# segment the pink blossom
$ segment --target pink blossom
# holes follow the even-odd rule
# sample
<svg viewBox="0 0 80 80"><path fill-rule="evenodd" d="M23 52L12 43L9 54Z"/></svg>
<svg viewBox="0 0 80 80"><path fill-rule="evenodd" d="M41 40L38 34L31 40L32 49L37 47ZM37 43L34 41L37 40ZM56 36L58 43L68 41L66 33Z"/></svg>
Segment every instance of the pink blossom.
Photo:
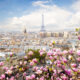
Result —
<svg viewBox="0 0 80 80"><path fill-rule="evenodd" d="M37 59L36 58L32 60L34 63L37 63Z"/></svg>
<svg viewBox="0 0 80 80"><path fill-rule="evenodd" d="M24 78L27 74L25 71L23 74Z"/></svg>
<svg viewBox="0 0 80 80"><path fill-rule="evenodd" d="M39 52L41 57L44 53L44 50L40 50Z"/></svg>
<svg viewBox="0 0 80 80"><path fill-rule="evenodd" d="M43 66L39 69L42 70L44 69Z"/></svg>
<svg viewBox="0 0 80 80"><path fill-rule="evenodd" d="M56 52L61 52L61 50L60 49L56 49Z"/></svg>
<svg viewBox="0 0 80 80"><path fill-rule="evenodd" d="M43 76L38 80L45 80L44 76Z"/></svg>
<svg viewBox="0 0 80 80"><path fill-rule="evenodd" d="M80 39L80 34L78 37L79 41Z"/></svg>
<svg viewBox="0 0 80 80"><path fill-rule="evenodd" d="M57 73L56 69L55 71L54 69L54 73Z"/></svg>
<svg viewBox="0 0 80 80"><path fill-rule="evenodd" d="M51 56L48 58L51 60L54 58Z"/></svg>
<svg viewBox="0 0 80 80"><path fill-rule="evenodd" d="M70 56L69 54L68 59L71 60L72 58L71 54Z"/></svg>
<svg viewBox="0 0 80 80"><path fill-rule="evenodd" d="M54 61L55 66L57 63L57 61Z"/></svg>
<svg viewBox="0 0 80 80"><path fill-rule="evenodd" d="M56 48L53 48L54 53L56 50Z"/></svg>
<svg viewBox="0 0 80 80"><path fill-rule="evenodd" d="M5 79L5 75L3 73L0 78L1 80Z"/></svg>
<svg viewBox="0 0 80 80"><path fill-rule="evenodd" d="M70 76L71 76L71 70L69 69L70 70L65 70L66 73Z"/></svg>
<svg viewBox="0 0 80 80"><path fill-rule="evenodd" d="M53 55L56 56L59 54L56 52L54 52Z"/></svg>
<svg viewBox="0 0 80 80"><path fill-rule="evenodd" d="M42 56L44 53L45 52L40 52L40 56Z"/></svg>
<svg viewBox="0 0 80 80"><path fill-rule="evenodd" d="M32 50L31 52L30 50L28 53L29 56L32 56L33 54Z"/></svg>
<svg viewBox="0 0 80 80"><path fill-rule="evenodd" d="M26 76L26 80L30 80L30 76Z"/></svg>
<svg viewBox="0 0 80 80"><path fill-rule="evenodd" d="M80 57L80 50L78 50L77 53Z"/></svg>
<svg viewBox="0 0 80 80"><path fill-rule="evenodd" d="M48 69L46 67L43 69L46 73Z"/></svg>
<svg viewBox="0 0 80 80"><path fill-rule="evenodd" d="M8 76L6 79L7 80L9 80Z"/></svg>
<svg viewBox="0 0 80 80"><path fill-rule="evenodd" d="M24 55L24 59L27 59L29 57L25 56Z"/></svg>
<svg viewBox="0 0 80 80"><path fill-rule="evenodd" d="M77 68L73 68L73 71L76 72L79 70Z"/></svg>
<svg viewBox="0 0 80 80"><path fill-rule="evenodd" d="M69 50L69 53L72 54L73 54L73 50Z"/></svg>
<svg viewBox="0 0 80 80"><path fill-rule="evenodd" d="M20 65L23 65L23 63L24 62L20 61Z"/></svg>
<svg viewBox="0 0 80 80"><path fill-rule="evenodd" d="M61 64L57 64L57 67L61 67Z"/></svg>
<svg viewBox="0 0 80 80"><path fill-rule="evenodd" d="M36 67L35 65L33 68L34 71L37 71L38 69L37 65Z"/></svg>
<svg viewBox="0 0 80 80"><path fill-rule="evenodd" d="M3 70L7 71L8 69L8 67L3 67Z"/></svg>
<svg viewBox="0 0 80 80"><path fill-rule="evenodd" d="M40 51L39 49L39 52L43 52L45 51L41 49Z"/></svg>
<svg viewBox="0 0 80 80"><path fill-rule="evenodd" d="M34 64L33 60L32 62L31 60L30 65L33 66Z"/></svg>
<svg viewBox="0 0 80 80"><path fill-rule="evenodd" d="M64 77L63 75L62 80L68 80L68 79L65 75Z"/></svg>
<svg viewBox="0 0 80 80"><path fill-rule="evenodd" d="M15 77L12 76L9 80L15 80Z"/></svg>
<svg viewBox="0 0 80 80"><path fill-rule="evenodd" d="M37 70L35 73L39 75L43 73L42 72L41 70Z"/></svg>
<svg viewBox="0 0 80 80"><path fill-rule="evenodd" d="M24 65L28 64L27 63L27 61L24 61Z"/></svg>
<svg viewBox="0 0 80 80"><path fill-rule="evenodd" d="M63 62L66 63L67 63L67 59L65 58L63 58Z"/></svg>
<svg viewBox="0 0 80 80"><path fill-rule="evenodd" d="M48 44L51 46L52 46L52 43Z"/></svg>
<svg viewBox="0 0 80 80"><path fill-rule="evenodd" d="M33 73L31 76L31 79L35 79L35 75Z"/></svg>
<svg viewBox="0 0 80 80"><path fill-rule="evenodd" d="M12 66L11 65L10 70L13 70L15 68Z"/></svg>
<svg viewBox="0 0 80 80"><path fill-rule="evenodd" d="M13 53L10 53L10 57L14 56L13 55Z"/></svg>
<svg viewBox="0 0 80 80"><path fill-rule="evenodd" d="M59 78L59 77L55 79L57 80L62 80Z"/></svg>
<svg viewBox="0 0 80 80"><path fill-rule="evenodd" d="M55 54L54 59L57 59L57 56Z"/></svg>
<svg viewBox="0 0 80 80"><path fill-rule="evenodd" d="M15 77L18 78L19 77L19 73L17 73Z"/></svg>
<svg viewBox="0 0 80 80"><path fill-rule="evenodd" d="M71 77L70 80L73 80Z"/></svg>
<svg viewBox="0 0 80 80"><path fill-rule="evenodd" d="M80 70L80 63L78 67Z"/></svg>
<svg viewBox="0 0 80 80"><path fill-rule="evenodd" d="M49 77L49 73L47 73L46 77L48 78Z"/></svg>
<svg viewBox="0 0 80 80"><path fill-rule="evenodd" d="M50 50L47 54L48 56L52 56L53 54L52 50L51 52Z"/></svg>
<svg viewBox="0 0 80 80"><path fill-rule="evenodd" d="M51 76L51 80L54 80L53 77L54 76Z"/></svg>
<svg viewBox="0 0 80 80"><path fill-rule="evenodd" d="M66 54L69 52L65 50L64 49L63 53Z"/></svg>
<svg viewBox="0 0 80 80"><path fill-rule="evenodd" d="M57 60L57 64L61 64L61 61L59 60Z"/></svg>
<svg viewBox="0 0 80 80"><path fill-rule="evenodd" d="M77 60L78 61L80 62L80 57L78 57Z"/></svg>
<svg viewBox="0 0 80 80"><path fill-rule="evenodd" d="M11 70L6 70L8 71L4 73L11 75L9 74L12 74L12 71Z"/></svg>
<svg viewBox="0 0 80 80"><path fill-rule="evenodd" d="M60 55L61 54L61 50L60 49L56 49L56 53Z"/></svg>
<svg viewBox="0 0 80 80"><path fill-rule="evenodd" d="M55 69L53 75L55 77L57 77L57 71Z"/></svg>
<svg viewBox="0 0 80 80"><path fill-rule="evenodd" d="M71 64L72 67L76 67L77 65L74 63Z"/></svg>
<svg viewBox="0 0 80 80"><path fill-rule="evenodd" d="M5 64L2 62L0 62L0 66L3 66Z"/></svg>
<svg viewBox="0 0 80 80"><path fill-rule="evenodd" d="M65 66L63 65L60 66L62 67L60 68L65 69Z"/></svg>

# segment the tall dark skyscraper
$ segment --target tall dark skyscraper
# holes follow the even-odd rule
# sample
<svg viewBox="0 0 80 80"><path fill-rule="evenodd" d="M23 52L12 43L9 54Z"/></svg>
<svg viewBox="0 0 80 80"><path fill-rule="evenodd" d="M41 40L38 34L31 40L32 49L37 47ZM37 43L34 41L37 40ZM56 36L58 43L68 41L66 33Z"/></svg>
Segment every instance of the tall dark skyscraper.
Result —
<svg viewBox="0 0 80 80"><path fill-rule="evenodd" d="M42 21L41 32L45 32L46 30L45 31L44 20L44 15L42 13Z"/></svg>

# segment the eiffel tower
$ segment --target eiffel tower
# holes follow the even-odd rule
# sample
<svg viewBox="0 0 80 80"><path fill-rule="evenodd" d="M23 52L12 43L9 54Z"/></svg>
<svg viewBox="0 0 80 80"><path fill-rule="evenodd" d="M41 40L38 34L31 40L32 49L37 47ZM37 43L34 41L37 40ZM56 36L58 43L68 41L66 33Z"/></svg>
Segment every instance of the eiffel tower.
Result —
<svg viewBox="0 0 80 80"><path fill-rule="evenodd" d="M44 15L42 13L42 21L41 32L45 32L46 30L45 31L44 20Z"/></svg>

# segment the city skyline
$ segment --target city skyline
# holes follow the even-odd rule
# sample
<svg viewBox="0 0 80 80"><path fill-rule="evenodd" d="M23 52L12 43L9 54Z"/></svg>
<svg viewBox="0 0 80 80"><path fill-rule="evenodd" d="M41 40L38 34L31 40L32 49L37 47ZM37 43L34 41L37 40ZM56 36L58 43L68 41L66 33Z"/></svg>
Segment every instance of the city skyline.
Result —
<svg viewBox="0 0 80 80"><path fill-rule="evenodd" d="M80 23L79 24L80 18L80 8L79 10L80 4L80 0L63 0L65 1L61 0L11 0L13 1L9 0L0 0L0 30L3 31L21 31L24 27L24 26L26 27L28 31L39 31L41 29L42 23L42 14L44 14L44 16L45 22L44 20L46 30L52 31L65 30L63 31L70 30L71 30L77 27L79 27Z"/></svg>

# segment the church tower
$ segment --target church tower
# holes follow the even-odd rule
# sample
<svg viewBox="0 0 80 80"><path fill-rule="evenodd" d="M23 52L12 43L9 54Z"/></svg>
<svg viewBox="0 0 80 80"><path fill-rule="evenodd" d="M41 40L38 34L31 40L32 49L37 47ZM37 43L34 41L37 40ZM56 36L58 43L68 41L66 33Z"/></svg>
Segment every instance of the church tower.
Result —
<svg viewBox="0 0 80 80"><path fill-rule="evenodd" d="M26 28L24 28L23 33L26 40L27 37L27 33Z"/></svg>

